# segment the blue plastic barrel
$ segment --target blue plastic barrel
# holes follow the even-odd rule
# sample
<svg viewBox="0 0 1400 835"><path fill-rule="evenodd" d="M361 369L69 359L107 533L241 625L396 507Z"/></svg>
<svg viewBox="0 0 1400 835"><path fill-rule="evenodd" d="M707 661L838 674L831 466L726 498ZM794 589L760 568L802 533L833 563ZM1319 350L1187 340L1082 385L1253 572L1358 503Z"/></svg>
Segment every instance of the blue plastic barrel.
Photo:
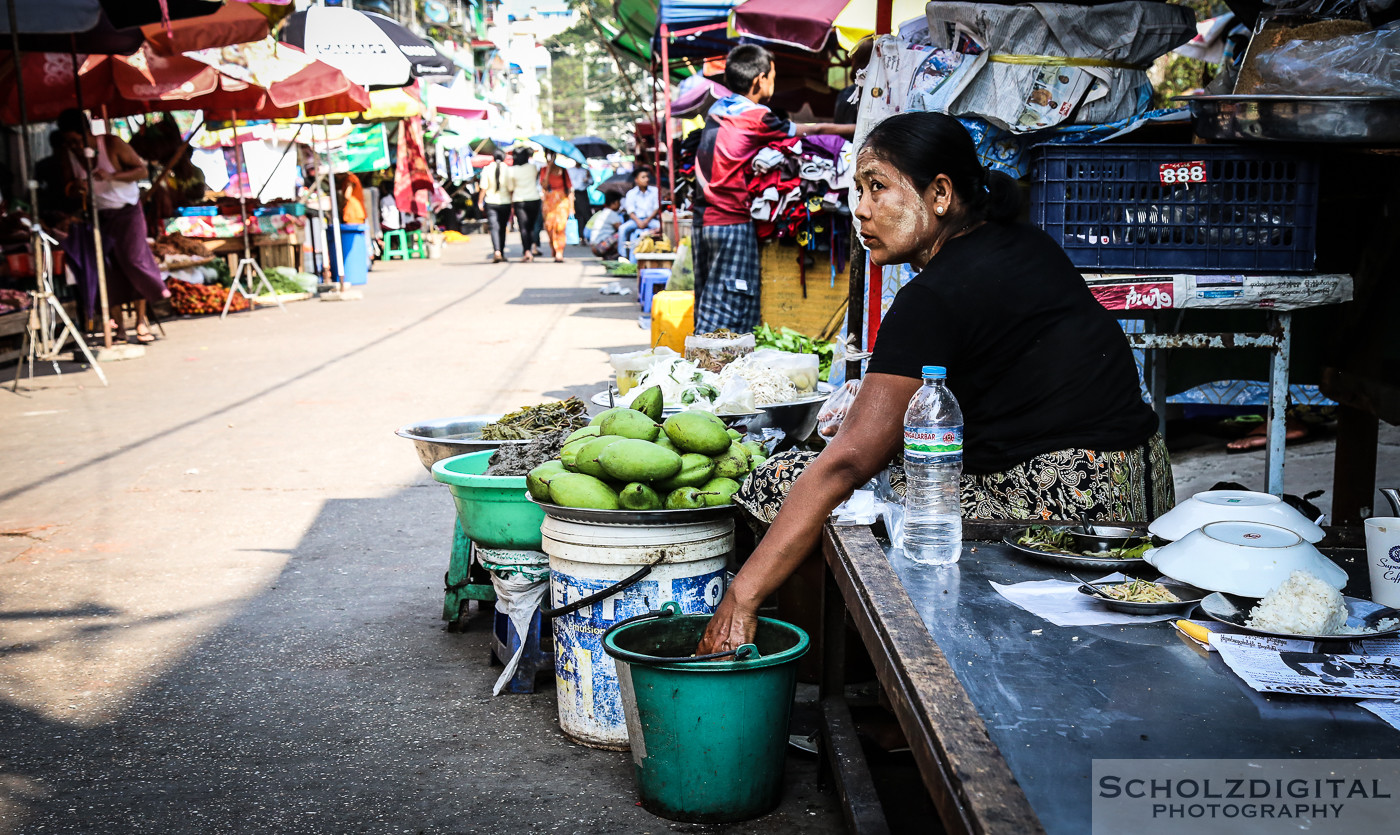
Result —
<svg viewBox="0 0 1400 835"><path fill-rule="evenodd" d="M345 274L342 280L349 285L363 285L367 283L369 262L368 247L364 224L340 224L341 251ZM336 269L333 263L332 270Z"/></svg>

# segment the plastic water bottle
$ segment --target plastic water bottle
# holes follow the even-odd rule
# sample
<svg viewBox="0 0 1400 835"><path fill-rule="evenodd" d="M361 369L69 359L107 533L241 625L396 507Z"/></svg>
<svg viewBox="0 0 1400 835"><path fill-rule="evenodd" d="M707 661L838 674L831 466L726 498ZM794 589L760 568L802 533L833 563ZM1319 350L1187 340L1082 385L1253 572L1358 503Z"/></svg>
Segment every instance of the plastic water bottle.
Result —
<svg viewBox="0 0 1400 835"><path fill-rule="evenodd" d="M928 565L951 565L959 560L962 541L959 483L962 470L963 416L956 399L946 385L946 368L939 366L926 366L922 368L923 384L911 399L904 418L904 445L906 490L903 547L906 557L915 562Z"/></svg>

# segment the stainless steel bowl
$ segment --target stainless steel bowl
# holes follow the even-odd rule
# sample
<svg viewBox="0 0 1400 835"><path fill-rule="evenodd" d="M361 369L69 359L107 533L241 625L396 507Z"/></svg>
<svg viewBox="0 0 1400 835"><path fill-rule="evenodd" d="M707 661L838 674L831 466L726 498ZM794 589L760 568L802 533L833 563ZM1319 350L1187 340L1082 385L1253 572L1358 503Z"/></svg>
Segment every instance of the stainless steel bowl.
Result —
<svg viewBox="0 0 1400 835"><path fill-rule="evenodd" d="M781 429L792 443L804 441L814 433L820 412L831 393L831 385L824 383L818 383L818 392L808 397L783 403L761 405L757 407L760 411L760 415L748 423L748 432L755 434L766 428Z"/></svg>
<svg viewBox="0 0 1400 835"><path fill-rule="evenodd" d="M1066 530L1074 540L1076 549L1081 552L1098 552L1125 547L1134 539L1143 539L1145 535L1131 528L1094 524L1092 535L1079 526Z"/></svg>
<svg viewBox="0 0 1400 835"><path fill-rule="evenodd" d="M1400 142L1400 97L1368 96L1233 95L1200 95L1175 97L1189 104L1197 135L1207 139L1264 141L1387 144Z"/></svg>
<svg viewBox="0 0 1400 835"><path fill-rule="evenodd" d="M435 463L446 458L486 450L494 450L504 445L524 444L528 441L499 441L481 440L480 435L482 428L501 419L499 415L477 415L442 419L412 423L397 430L395 434L413 441L420 461L430 472Z"/></svg>

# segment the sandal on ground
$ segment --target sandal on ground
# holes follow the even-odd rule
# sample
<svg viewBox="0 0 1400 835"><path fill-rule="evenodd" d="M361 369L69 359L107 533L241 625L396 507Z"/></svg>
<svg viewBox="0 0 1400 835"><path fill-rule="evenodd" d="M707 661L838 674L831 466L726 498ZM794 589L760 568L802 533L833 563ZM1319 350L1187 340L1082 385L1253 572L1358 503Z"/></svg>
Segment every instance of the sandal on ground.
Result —
<svg viewBox="0 0 1400 835"><path fill-rule="evenodd" d="M500 263L506 260L501 253L497 252L493 254L492 263Z"/></svg>

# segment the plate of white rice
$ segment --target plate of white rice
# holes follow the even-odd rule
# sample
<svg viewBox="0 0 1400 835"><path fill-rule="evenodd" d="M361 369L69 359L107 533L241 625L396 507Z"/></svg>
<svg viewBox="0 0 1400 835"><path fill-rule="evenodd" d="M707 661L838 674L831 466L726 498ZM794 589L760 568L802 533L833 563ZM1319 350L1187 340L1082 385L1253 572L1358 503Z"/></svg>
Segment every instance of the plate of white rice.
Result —
<svg viewBox="0 0 1400 835"><path fill-rule="evenodd" d="M1343 596L1339 591L1313 575L1303 571L1293 571L1287 579L1261 599L1244 598L1216 592L1206 596L1200 603L1201 611L1210 618L1254 633L1276 637L1321 640L1371 638L1400 633L1400 611L1361 599Z"/></svg>

